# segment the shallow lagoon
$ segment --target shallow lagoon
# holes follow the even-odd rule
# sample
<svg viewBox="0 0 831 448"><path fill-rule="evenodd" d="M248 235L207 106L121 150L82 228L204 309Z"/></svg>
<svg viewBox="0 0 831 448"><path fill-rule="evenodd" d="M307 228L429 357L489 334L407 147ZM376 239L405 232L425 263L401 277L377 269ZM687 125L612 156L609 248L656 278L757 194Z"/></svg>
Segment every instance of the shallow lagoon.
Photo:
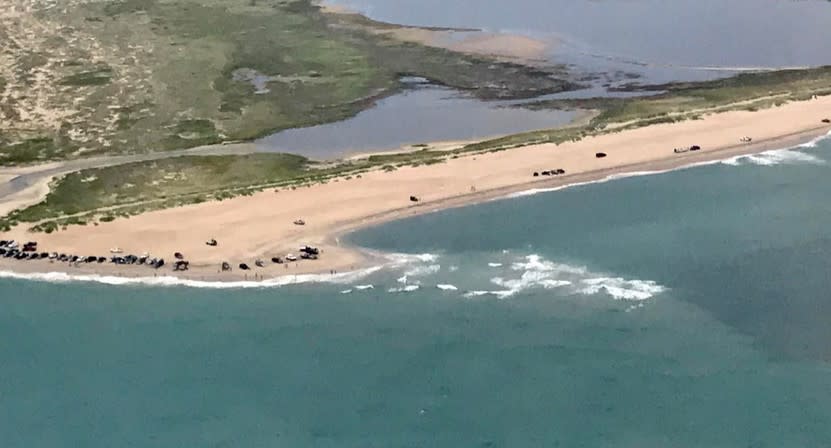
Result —
<svg viewBox="0 0 831 448"><path fill-rule="evenodd" d="M513 102L493 101L481 101L451 89L427 84L414 84L398 94L379 100L375 106L343 121L305 128L300 128L283 131L259 140L257 144L260 151L286 152L297 153L316 159L334 159L362 153L401 149L405 146L435 142L481 140L489 137L555 127L569 123L577 114L571 111L533 111L521 108L510 107Z"/></svg>

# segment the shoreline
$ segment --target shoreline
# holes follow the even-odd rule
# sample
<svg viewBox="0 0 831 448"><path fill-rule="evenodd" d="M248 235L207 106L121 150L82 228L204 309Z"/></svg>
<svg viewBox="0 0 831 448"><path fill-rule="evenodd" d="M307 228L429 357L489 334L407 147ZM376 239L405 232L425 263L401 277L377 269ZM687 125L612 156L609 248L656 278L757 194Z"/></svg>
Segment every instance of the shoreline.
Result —
<svg viewBox="0 0 831 448"><path fill-rule="evenodd" d="M443 210L647 173L656 174L768 151L795 147L829 134L831 126L819 121L831 113L831 96L754 112L734 111L708 115L701 120L656 125L583 139L559 145L543 144L452 159L440 164L366 173L361 178L345 179L303 188L264 191L251 196L156 211L95 226L75 227L51 234L32 234L19 227L0 237L7 239L40 241L42 251L109 256L109 247L123 247L126 253L163 255L171 262L175 251L184 253L191 262L191 271L173 272L169 266L157 271L145 266L85 265L76 268L43 260L23 262L0 258L0 270L28 275L61 272L74 276L96 275L149 280L174 276L182 282L261 282L262 286L292 283L290 277L324 281L390 262L385 255L340 241L350 232L395 220ZM322 249L321 260L278 265L271 264L270 258L294 251L305 243ZM532 172L564 167L568 173L558 177L532 177ZM687 144L701 144L703 150L674 155L672 148ZM221 261L231 262L233 272L218 272ZM214 249L203 244L208 238L216 238L220 245ZM739 137L754 135L753 143L739 143ZM243 261L253 270L244 273L236 268ZM264 268L253 267L255 258L267 261ZM594 158L599 147L609 154L606 158ZM300 217L308 223L302 227L291 223ZM407 199L411 194L421 198L416 204Z"/></svg>

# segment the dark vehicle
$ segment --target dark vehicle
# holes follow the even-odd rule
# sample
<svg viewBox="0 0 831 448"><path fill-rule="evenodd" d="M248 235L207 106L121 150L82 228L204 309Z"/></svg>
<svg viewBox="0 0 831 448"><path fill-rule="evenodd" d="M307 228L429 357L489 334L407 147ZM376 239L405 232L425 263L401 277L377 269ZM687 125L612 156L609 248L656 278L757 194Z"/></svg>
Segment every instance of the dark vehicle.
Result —
<svg viewBox="0 0 831 448"><path fill-rule="evenodd" d="M599 152L595 154L596 158L603 158L607 157L607 154L603 152Z"/></svg>
<svg viewBox="0 0 831 448"><path fill-rule="evenodd" d="M250 268L247 264L243 263L242 263L238 265L241 270L250 270Z"/></svg>
<svg viewBox="0 0 831 448"><path fill-rule="evenodd" d="M175 262L173 271L187 271L189 268L189 261L180 260Z"/></svg>
<svg viewBox="0 0 831 448"><path fill-rule="evenodd" d="M701 147L697 145L694 145L689 148L690 151L697 151L701 149Z"/></svg>
<svg viewBox="0 0 831 448"><path fill-rule="evenodd" d="M300 252L317 255L320 253L319 249L314 247L308 246L304 246L300 248Z"/></svg>

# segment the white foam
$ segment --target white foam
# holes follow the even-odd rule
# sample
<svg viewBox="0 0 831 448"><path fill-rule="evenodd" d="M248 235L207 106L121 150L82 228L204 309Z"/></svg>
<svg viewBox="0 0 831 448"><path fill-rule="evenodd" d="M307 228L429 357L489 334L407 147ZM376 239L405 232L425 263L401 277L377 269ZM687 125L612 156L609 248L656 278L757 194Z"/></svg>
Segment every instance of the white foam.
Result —
<svg viewBox="0 0 831 448"><path fill-rule="evenodd" d="M665 288L653 281L635 280L628 280L618 277L602 277L598 278L585 279L581 282L584 286L579 292L591 295L604 292L617 300L633 300L640 301L648 299L655 295L665 291Z"/></svg>
<svg viewBox="0 0 831 448"><path fill-rule="evenodd" d="M437 273L441 270L441 266L437 264L422 266L417 266L410 269L405 273L405 277L413 277L424 276Z"/></svg>
<svg viewBox="0 0 831 448"><path fill-rule="evenodd" d="M269 288L300 284L317 283L349 284L361 279L383 268L379 266L355 271L333 274L315 274L287 275L259 281L211 281L187 279L170 276L146 277L128 277L86 274L71 274L63 272L29 273L25 274L7 271L0 271L0 278L6 278L54 283L70 283L74 282L89 283L97 283L116 286L141 286L175 287L180 286L197 288L218 289L238 289Z"/></svg>
<svg viewBox="0 0 831 448"><path fill-rule="evenodd" d="M826 161L813 155L798 151L799 148L815 148L819 142L831 138L831 131L825 135L814 139L806 143L787 148L766 151L761 153L692 163L665 170L643 171L616 173L597 180L573 183L554 187L530 189L512 193L502 198L506 199L517 198L552 192L574 187L604 183L609 181L635 177L654 175L693 168L718 164L723 164L733 166L739 166L744 161L757 165L770 166L781 164L825 164Z"/></svg>
<svg viewBox="0 0 831 448"><path fill-rule="evenodd" d="M723 160L720 162L726 165L739 166L745 163L754 165L763 166L806 164L821 165L826 163L823 159L811 154L799 151L795 149L779 149L767 151L761 153L738 156Z"/></svg>
<svg viewBox="0 0 831 448"><path fill-rule="evenodd" d="M511 270L522 273L517 277L498 276L491 279L491 283L502 288L498 290L472 290L465 293L465 297L473 297L491 295L501 299L509 298L523 291L535 288L553 289L562 288L567 294L590 295L604 293L618 300L645 300L665 291L664 287L653 281L632 279L603 275L591 271L585 267L553 262L533 253L512 263Z"/></svg>
<svg viewBox="0 0 831 448"><path fill-rule="evenodd" d="M459 289L455 286L451 284L437 284L436 287L441 290L448 291L455 291Z"/></svg>
<svg viewBox="0 0 831 448"><path fill-rule="evenodd" d="M387 258L392 266L399 266L419 262L427 263L434 262L439 259L438 255L426 253L422 254L390 253L392 254L384 254L384 257Z"/></svg>
<svg viewBox="0 0 831 448"><path fill-rule="evenodd" d="M351 289L348 289L340 291L341 294L348 294L352 293L353 290Z"/></svg>
<svg viewBox="0 0 831 448"><path fill-rule="evenodd" d="M355 286L355 289L359 290L363 290L374 289L374 286L370 284L368 285L359 285Z"/></svg>
<svg viewBox="0 0 831 448"><path fill-rule="evenodd" d="M419 287L421 286L414 284L410 285L406 285L401 287L388 289L388 292L392 293L409 292L413 292L421 288Z"/></svg>
<svg viewBox="0 0 831 448"><path fill-rule="evenodd" d="M488 266L493 268L502 267L503 265L504 264L500 263L490 262L492 263L488 263Z"/></svg>
<svg viewBox="0 0 831 448"><path fill-rule="evenodd" d="M469 298L491 295L495 296L498 298L503 299L508 297L514 294L511 290L475 290L473 291L469 291L464 294L464 297Z"/></svg>

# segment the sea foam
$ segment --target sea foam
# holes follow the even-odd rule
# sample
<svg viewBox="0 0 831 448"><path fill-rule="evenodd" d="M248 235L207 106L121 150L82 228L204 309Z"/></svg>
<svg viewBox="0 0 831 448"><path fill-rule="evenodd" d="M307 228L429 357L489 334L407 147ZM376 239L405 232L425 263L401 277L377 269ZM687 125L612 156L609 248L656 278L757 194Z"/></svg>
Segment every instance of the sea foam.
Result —
<svg viewBox="0 0 831 448"><path fill-rule="evenodd" d="M19 273L7 271L0 271L0 278L5 278L46 282L53 283L70 283L74 282L89 283L97 283L116 286L186 287L216 289L240 289L269 288L300 284L317 283L348 284L352 283L381 270L383 265L370 268L342 273L332 274L313 274L287 275L259 281L212 281L181 278L170 276L144 277L129 277L86 274L72 274L64 272L29 273Z"/></svg>
<svg viewBox="0 0 831 448"><path fill-rule="evenodd" d="M489 295L502 299L506 299L526 290L538 288L547 289L560 289L567 295L590 295L605 294L616 300L641 301L651 298L665 291L665 287L651 280L627 279L621 277L605 275L592 271L585 267L559 263L548 260L537 254L531 254L511 264L511 270L520 273L517 277L500 276L490 279L491 283L501 289L476 289L465 292L464 296L469 298Z"/></svg>
<svg viewBox="0 0 831 448"><path fill-rule="evenodd" d="M790 165L797 164L808 164L821 165L826 163L826 161L812 154L799 151L795 149L780 149L767 151L761 153L738 156L720 161L725 165L738 166L745 164L749 164L761 166Z"/></svg>
<svg viewBox="0 0 831 448"><path fill-rule="evenodd" d="M665 170L639 171L616 173L596 180L567 184L553 187L529 189L509 194L502 199L517 198L558 191L574 187L605 183L610 181L634 177L656 175L676 171L719 164L734 166L749 164L764 166L772 166L786 164L808 164L821 165L826 163L826 161L812 154L799 151L801 149L815 148L821 141L831 139L831 132L805 143L790 147L766 151L755 154L743 155L720 159L696 162Z"/></svg>

